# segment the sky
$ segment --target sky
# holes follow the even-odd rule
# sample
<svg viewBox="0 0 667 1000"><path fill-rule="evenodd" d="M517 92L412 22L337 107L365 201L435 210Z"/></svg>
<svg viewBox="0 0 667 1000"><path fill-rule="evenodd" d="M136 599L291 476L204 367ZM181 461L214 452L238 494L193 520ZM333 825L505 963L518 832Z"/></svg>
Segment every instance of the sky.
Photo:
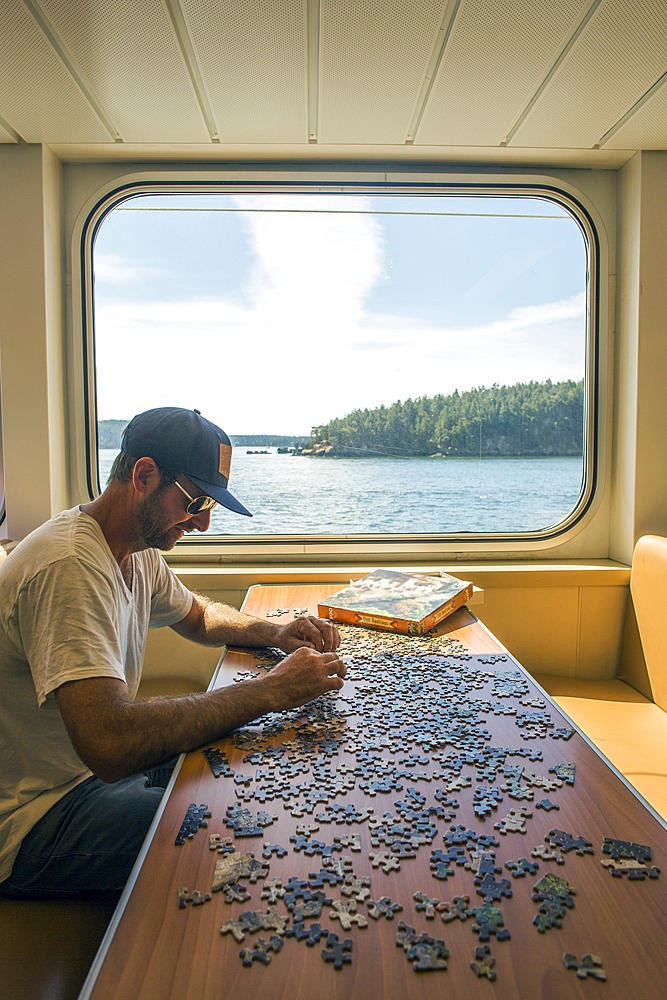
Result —
<svg viewBox="0 0 667 1000"><path fill-rule="evenodd" d="M535 198L268 193L263 194L151 196L136 197L110 213L100 227L93 250L98 417L123 419L155 405L193 406L232 434L309 434L312 427L353 410L479 386L583 378L585 363L586 248L579 225L557 203Z"/></svg>

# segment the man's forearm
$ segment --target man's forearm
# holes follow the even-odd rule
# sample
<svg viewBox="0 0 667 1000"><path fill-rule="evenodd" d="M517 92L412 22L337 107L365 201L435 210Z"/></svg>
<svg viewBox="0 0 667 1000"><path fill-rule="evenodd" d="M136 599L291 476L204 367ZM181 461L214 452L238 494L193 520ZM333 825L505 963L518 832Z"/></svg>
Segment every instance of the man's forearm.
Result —
<svg viewBox="0 0 667 1000"><path fill-rule="evenodd" d="M273 623L267 622L221 604L211 603L206 606L205 611L207 636L217 634L226 636L222 643L231 646L237 645L242 647L259 648L273 645L277 636L277 628ZM218 641L207 639L211 644L218 645Z"/></svg>
<svg viewBox="0 0 667 1000"><path fill-rule="evenodd" d="M117 733L118 739L114 741L116 748L121 741L124 746L123 759L119 769L124 773L111 777L111 781L140 772L160 761L169 760L180 752L193 750L222 737L272 710L270 694L260 680L242 682L212 692L135 702L127 705L126 713L120 724L122 731Z"/></svg>
<svg viewBox="0 0 667 1000"><path fill-rule="evenodd" d="M256 648L273 645L276 640L278 631L275 625L244 613L226 605L212 601L196 593L192 611L185 620L172 627L180 634L200 644L218 646L226 645Z"/></svg>
<svg viewBox="0 0 667 1000"><path fill-rule="evenodd" d="M114 782L217 739L271 710L277 704L267 677L238 683L210 692L133 702L127 697L125 685L108 678L93 679L84 686L79 682L63 685L57 692L58 704L77 752L90 769L105 781Z"/></svg>
<svg viewBox="0 0 667 1000"><path fill-rule="evenodd" d="M282 661L269 674L211 692L133 703L124 683L117 678L97 677L67 682L56 690L57 703L74 746L82 761L104 781L114 782L171 758L180 752L196 749L271 711L278 711L301 705L327 691L340 688L346 671L344 662L333 652L319 653L309 648L300 648Z"/></svg>

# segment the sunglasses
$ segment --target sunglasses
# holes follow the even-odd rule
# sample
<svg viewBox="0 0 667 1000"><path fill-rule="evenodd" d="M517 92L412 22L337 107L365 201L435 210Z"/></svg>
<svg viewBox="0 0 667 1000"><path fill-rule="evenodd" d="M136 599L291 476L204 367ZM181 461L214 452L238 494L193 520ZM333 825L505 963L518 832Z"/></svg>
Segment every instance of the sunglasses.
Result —
<svg viewBox="0 0 667 1000"><path fill-rule="evenodd" d="M186 513L194 515L207 510L211 509L217 505L217 501L207 495L203 495L193 498L181 485L167 469L162 469L166 474L181 491L189 501L186 509Z"/></svg>

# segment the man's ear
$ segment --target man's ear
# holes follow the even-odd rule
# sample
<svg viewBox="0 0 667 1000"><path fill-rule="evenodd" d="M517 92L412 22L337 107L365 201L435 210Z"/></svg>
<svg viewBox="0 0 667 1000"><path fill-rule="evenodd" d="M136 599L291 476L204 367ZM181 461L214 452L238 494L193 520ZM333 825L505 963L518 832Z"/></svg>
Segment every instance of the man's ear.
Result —
<svg viewBox="0 0 667 1000"><path fill-rule="evenodd" d="M158 467L152 458L148 457L142 457L137 460L133 469L132 480L135 491L143 496L158 484L160 480L160 473Z"/></svg>

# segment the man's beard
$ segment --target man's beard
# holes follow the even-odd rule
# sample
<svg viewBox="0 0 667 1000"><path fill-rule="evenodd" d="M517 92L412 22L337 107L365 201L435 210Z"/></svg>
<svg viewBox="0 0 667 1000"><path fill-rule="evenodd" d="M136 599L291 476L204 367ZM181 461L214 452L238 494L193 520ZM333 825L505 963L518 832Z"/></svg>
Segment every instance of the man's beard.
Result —
<svg viewBox="0 0 667 1000"><path fill-rule="evenodd" d="M160 497L161 490L157 490L146 497L137 508L136 515L138 529L147 547L156 548L164 551L172 549L180 536L181 529L175 526L167 521Z"/></svg>

